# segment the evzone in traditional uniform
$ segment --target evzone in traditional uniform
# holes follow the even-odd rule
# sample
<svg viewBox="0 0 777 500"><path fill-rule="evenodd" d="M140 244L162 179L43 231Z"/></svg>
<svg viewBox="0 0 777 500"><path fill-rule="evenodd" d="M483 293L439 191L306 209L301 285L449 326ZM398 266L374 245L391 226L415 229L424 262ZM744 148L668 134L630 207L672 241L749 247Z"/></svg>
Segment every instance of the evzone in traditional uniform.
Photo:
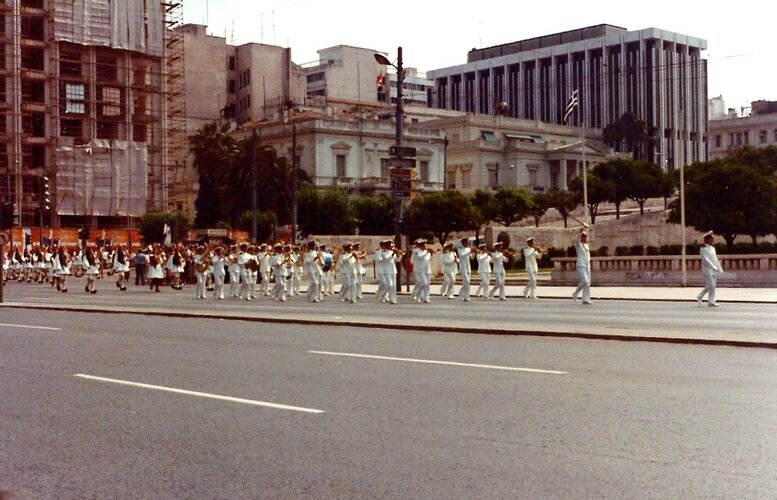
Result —
<svg viewBox="0 0 777 500"><path fill-rule="evenodd" d="M71 260L68 253L64 247L59 247L55 260L54 266L56 281L56 287L58 291L65 293L67 292L66 279L71 273L70 266L71 268Z"/></svg>
<svg viewBox="0 0 777 500"><path fill-rule="evenodd" d="M455 246L453 242L449 242L444 245L442 253L440 255L441 266L443 274L443 283L441 289L441 296L445 297L449 299L453 299L454 295L455 279L459 263L458 256L455 250Z"/></svg>
<svg viewBox="0 0 777 500"><path fill-rule="evenodd" d="M470 257L472 253L468 238L461 239L461 246L457 252L459 263L459 268L462 278L462 283L458 294L459 298L466 302L470 301L470 286L471 268Z"/></svg>
<svg viewBox="0 0 777 500"><path fill-rule="evenodd" d="M326 245L320 245L320 249L322 256L322 294L330 296L334 295L334 258L331 252L327 251Z"/></svg>
<svg viewBox="0 0 777 500"><path fill-rule="evenodd" d="M182 277L185 271L185 261L178 248L175 248L172 252L167 262L166 268L170 273L172 277L172 289L180 290L183 288Z"/></svg>
<svg viewBox="0 0 777 500"><path fill-rule="evenodd" d="M127 291L127 275L129 272L129 255L124 247L120 247L114 252L113 257L112 268L117 277L116 286L122 291Z"/></svg>
<svg viewBox="0 0 777 500"><path fill-rule="evenodd" d="M270 262L272 255L272 249L266 244L262 244L257 255L257 259L259 263L259 272L262 279L261 288L262 294L266 297L270 297L270 284L271 266Z"/></svg>
<svg viewBox="0 0 777 500"><path fill-rule="evenodd" d="M377 269L379 281L379 285L376 297L379 302L389 302L392 304L397 304L396 282L397 272L396 263L401 259L402 250L394 248L392 240L385 240L380 243L380 249L376 251L374 257Z"/></svg>
<svg viewBox="0 0 777 500"><path fill-rule="evenodd" d="M705 295L708 295L708 307L719 307L716 302L716 288L718 275L723 272L721 264L717 256L714 245L714 236L712 230L704 235L704 244L700 250L702 274L705 283L705 287L702 291L696 298L697 303L701 305Z"/></svg>
<svg viewBox="0 0 777 500"><path fill-rule="evenodd" d="M523 250L526 271L528 276L528 282L523 291L523 296L528 299L536 300L536 296L538 273L538 259L543 258L539 248L535 247L533 236L526 240L527 245Z"/></svg>
<svg viewBox="0 0 777 500"><path fill-rule="evenodd" d="M485 243L481 243L478 247L478 251L476 258L478 265L478 271L480 282L476 292L476 297L482 297L487 295L489 291L491 268L492 259L489 254Z"/></svg>
<svg viewBox="0 0 777 500"><path fill-rule="evenodd" d="M434 252L427 247L427 241L424 239L419 239L411 257L416 283L416 287L413 293L413 298L418 301L424 303L430 303L431 259Z"/></svg>
<svg viewBox="0 0 777 500"><path fill-rule="evenodd" d="M323 275L322 266L322 257L317 244L314 240L307 244L307 251L304 256L304 266L309 278L307 294L309 302L321 302L322 298L321 280Z"/></svg>
<svg viewBox="0 0 777 500"><path fill-rule="evenodd" d="M87 283L85 287L85 292L91 294L97 294L96 285L96 281L97 277L100 273L99 257L95 253L92 248L86 248L83 255L82 264L85 269L85 274L87 279Z"/></svg>
<svg viewBox="0 0 777 500"><path fill-rule="evenodd" d="M573 299L576 303L579 295L582 290L582 303L585 305L591 305L590 287L591 283L590 258L590 251L588 243L588 234L586 230L582 230L574 243L577 257L576 262L577 271L580 281L572 296Z"/></svg>
<svg viewBox="0 0 777 500"><path fill-rule="evenodd" d="M148 276L150 285L150 289L156 292L160 292L160 286L165 278L165 268L163 264L165 261L166 257L164 253L160 252L161 253L153 253L149 259L149 263Z"/></svg>
<svg viewBox="0 0 777 500"><path fill-rule="evenodd" d="M213 295L214 299L224 300L224 286L226 273L227 259L224 255L224 251L222 247L217 247L214 252L213 256L211 258L211 263L213 275L214 285Z"/></svg>
<svg viewBox="0 0 777 500"><path fill-rule="evenodd" d="M284 252L284 247L277 243L274 247L274 253L270 260L271 264L272 272L274 276L274 286L271 295L274 300L281 302L286 302L286 283L288 275L288 266L290 263L290 257L288 253Z"/></svg>
<svg viewBox="0 0 777 500"><path fill-rule="evenodd" d="M233 298L238 298L240 295L240 266L238 263L240 252L237 246L233 246L230 248L230 252L228 258L229 262L228 269L230 280L229 296Z"/></svg>
<svg viewBox="0 0 777 500"><path fill-rule="evenodd" d="M492 273L494 274L495 284L489 293L489 298L494 298L497 293L500 301L506 300L505 279L506 279L505 262L510 256L501 250L503 245L500 241L494 244L493 252L491 253L492 269Z"/></svg>
<svg viewBox="0 0 777 500"><path fill-rule="evenodd" d="M341 301L345 302L356 303L355 276L355 267L357 259L352 250L352 244L348 242L343 245L342 253L339 255L337 266L341 284L340 297Z"/></svg>

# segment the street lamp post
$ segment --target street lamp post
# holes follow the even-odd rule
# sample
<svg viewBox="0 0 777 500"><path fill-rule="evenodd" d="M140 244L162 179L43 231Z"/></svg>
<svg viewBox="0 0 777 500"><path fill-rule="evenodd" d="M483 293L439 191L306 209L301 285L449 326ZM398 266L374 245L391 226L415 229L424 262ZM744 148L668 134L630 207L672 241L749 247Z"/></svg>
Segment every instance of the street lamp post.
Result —
<svg viewBox="0 0 777 500"><path fill-rule="evenodd" d="M291 122L292 126L292 151L291 155L292 169L292 203L291 226L291 233L290 237L292 244L296 244L297 234L298 210L298 198L297 194L298 186L297 143L296 120L291 117L291 112L297 110L292 100L287 100L285 107L288 113L287 120Z"/></svg>
<svg viewBox="0 0 777 500"><path fill-rule="evenodd" d="M394 67L397 71L397 90L395 116L396 123L395 138L396 146L401 147L403 142L403 85L404 81L403 58L403 51L402 47L398 47L397 52L397 61L396 65L392 63L383 54L375 54L374 58L380 64ZM394 199L394 228L395 248L402 248L401 221L402 199ZM397 262L397 274L398 278L396 283L397 291L401 290L401 265Z"/></svg>
<svg viewBox="0 0 777 500"><path fill-rule="evenodd" d="M251 200L252 204L252 231L251 235L254 242L257 241L258 230L257 217L258 201L257 196L258 180L257 149L257 136L256 127L252 131L252 149L251 153L252 169L252 196Z"/></svg>

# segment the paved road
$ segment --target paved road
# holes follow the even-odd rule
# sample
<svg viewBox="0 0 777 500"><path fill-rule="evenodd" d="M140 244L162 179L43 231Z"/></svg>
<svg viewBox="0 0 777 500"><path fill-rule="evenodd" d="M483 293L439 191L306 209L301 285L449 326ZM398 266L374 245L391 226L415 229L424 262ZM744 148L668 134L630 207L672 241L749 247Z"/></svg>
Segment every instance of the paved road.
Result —
<svg viewBox="0 0 777 500"><path fill-rule="evenodd" d="M777 360L771 350L432 333L191 319L1 309L0 316L0 487L30 498L208 498L371 497L454 498L771 498L777 489ZM299 409L270 408L255 402L291 405ZM227 396L251 401L223 400L213 396Z"/></svg>
<svg viewBox="0 0 777 500"><path fill-rule="evenodd" d="M363 302L355 305L341 303L334 297L321 304L311 304L302 297L295 297L281 304L263 298L254 302L231 300L195 300L193 286L179 293L166 287L162 293L152 293L143 287L130 287L128 292L121 293L109 282L102 282L100 292L95 296L83 294L80 280L73 280L68 294L58 293L49 286L15 284L7 289L7 305L67 307L79 310L93 309L166 314L198 314L237 318L334 323L341 324L402 326L409 329L424 329L567 334L701 341L748 342L777 348L777 308L772 304L744 303L725 303L718 309L698 306L694 301L677 302L618 300L599 301L589 307L574 304L571 300L548 299L534 302L523 299L513 299L506 302L478 299L466 304L456 300L451 301L435 297L432 304L416 304L405 295L398 306L374 303L374 296L368 295Z"/></svg>

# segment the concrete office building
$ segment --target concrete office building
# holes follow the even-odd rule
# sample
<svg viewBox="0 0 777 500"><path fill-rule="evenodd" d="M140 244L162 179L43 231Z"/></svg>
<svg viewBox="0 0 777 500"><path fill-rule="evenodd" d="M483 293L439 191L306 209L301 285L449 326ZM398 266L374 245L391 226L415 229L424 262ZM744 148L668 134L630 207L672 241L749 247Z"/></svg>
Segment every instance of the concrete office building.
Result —
<svg viewBox="0 0 777 500"><path fill-rule="evenodd" d="M653 28L635 31L608 25L599 25L471 51L466 64L426 72L435 85L431 101L433 107L493 115L499 103L506 103L511 117L557 124L562 124L565 107L573 90L579 89L583 123L586 127L602 129L627 112L632 112L647 123L648 133L656 140L652 146L641 152L643 157L669 168L707 159L707 65L701 54L707 45L705 40Z"/></svg>
<svg viewBox="0 0 777 500"><path fill-rule="evenodd" d="M756 101L751 104L751 116L743 117L733 117L709 121L710 145L710 160L723 159L730 151L744 146L763 147L773 146L777 148L777 101Z"/></svg>

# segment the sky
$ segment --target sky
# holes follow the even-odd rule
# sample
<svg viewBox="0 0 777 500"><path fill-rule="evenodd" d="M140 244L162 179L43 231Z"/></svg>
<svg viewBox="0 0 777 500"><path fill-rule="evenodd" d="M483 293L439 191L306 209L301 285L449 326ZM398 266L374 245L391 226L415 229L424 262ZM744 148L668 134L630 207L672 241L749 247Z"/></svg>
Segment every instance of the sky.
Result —
<svg viewBox="0 0 777 500"><path fill-rule="evenodd" d="M294 63L303 64L318 60L317 50L342 44L370 48L387 53L393 60L398 46L402 46L405 66L418 68L421 72L465 63L468 50L599 24L609 24L633 30L655 27L707 40L708 50L702 54L708 61L709 97L723 96L727 107L739 109L758 99L777 100L777 65L774 50L777 46L777 32L773 22L777 15L777 2L769 1L740 0L733 8L722 9L707 1L654 0L647 2L630 2L605 0L538 2L496 0L476 2L395 0L390 2L375 2L359 0L185 0L184 16L187 23L207 24L209 34L225 37L236 44L259 42L291 47Z"/></svg>

